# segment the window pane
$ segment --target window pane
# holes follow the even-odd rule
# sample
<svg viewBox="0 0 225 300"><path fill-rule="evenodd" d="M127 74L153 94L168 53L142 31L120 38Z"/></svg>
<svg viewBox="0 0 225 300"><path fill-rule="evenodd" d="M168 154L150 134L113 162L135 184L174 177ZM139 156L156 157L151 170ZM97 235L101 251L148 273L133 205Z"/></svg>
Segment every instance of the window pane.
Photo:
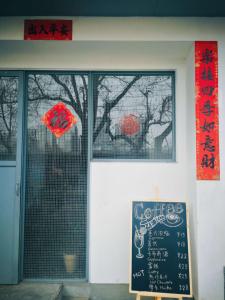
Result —
<svg viewBox="0 0 225 300"><path fill-rule="evenodd" d="M95 75L94 82L93 136L93 158L143 159L172 160L174 151L173 138L173 114L174 100L173 89L173 74L167 75L143 75L136 74L127 76L115 75Z"/></svg>
<svg viewBox="0 0 225 300"><path fill-rule="evenodd" d="M17 123L18 95L18 78L14 77L7 77L3 76L5 77L0 77L0 160L9 161L16 161L16 143Z"/></svg>
<svg viewBox="0 0 225 300"><path fill-rule="evenodd" d="M27 134L28 140L26 184L25 217L24 278L85 278L86 272L86 236L87 182L87 92L87 77L76 75L38 75L30 74L28 78L28 128ZM75 118L77 122L67 129L69 122ZM47 123L46 113L50 116L49 123ZM58 125L61 131L54 131ZM54 130L50 131L47 125ZM60 135L65 130L64 134Z"/></svg>

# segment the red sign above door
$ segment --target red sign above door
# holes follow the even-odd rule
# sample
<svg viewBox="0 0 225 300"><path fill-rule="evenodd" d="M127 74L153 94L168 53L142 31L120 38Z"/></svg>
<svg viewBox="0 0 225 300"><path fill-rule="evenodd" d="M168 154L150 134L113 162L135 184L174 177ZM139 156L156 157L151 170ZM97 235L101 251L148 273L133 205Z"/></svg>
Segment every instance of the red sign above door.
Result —
<svg viewBox="0 0 225 300"><path fill-rule="evenodd" d="M72 40L72 20L48 20L37 19L33 20L25 20L24 23L24 39L27 40Z"/></svg>
<svg viewBox="0 0 225 300"><path fill-rule="evenodd" d="M58 138L59 138L64 134L70 129L71 129L73 125L77 123L77 119L75 117L63 102L59 102L48 111L45 113L41 120L44 125Z"/></svg>

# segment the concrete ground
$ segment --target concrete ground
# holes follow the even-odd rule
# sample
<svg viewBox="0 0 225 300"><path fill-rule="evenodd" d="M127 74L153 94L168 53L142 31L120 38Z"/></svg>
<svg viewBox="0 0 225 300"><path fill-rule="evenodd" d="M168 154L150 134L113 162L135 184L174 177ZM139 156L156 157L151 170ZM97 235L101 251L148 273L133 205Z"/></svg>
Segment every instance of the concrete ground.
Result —
<svg viewBox="0 0 225 300"><path fill-rule="evenodd" d="M0 300L134 300L136 299L135 295L128 294L128 284L101 284L79 283L55 283L23 282L17 285L0 285ZM154 298L148 297L142 297L143 300L150 300ZM167 300L164 297L163 300Z"/></svg>
<svg viewBox="0 0 225 300"><path fill-rule="evenodd" d="M21 283L17 285L0 285L0 300L61 300L62 290L62 285L60 284L53 284L33 283Z"/></svg>
<svg viewBox="0 0 225 300"><path fill-rule="evenodd" d="M58 284L54 283L50 284L49 283L27 282L23 282L17 285L0 285L0 300L91 300L134 300L136 296L128 294L128 285L124 284L117 285L105 284L107 285L102 284L100 285L96 284L82 283L74 283Z"/></svg>

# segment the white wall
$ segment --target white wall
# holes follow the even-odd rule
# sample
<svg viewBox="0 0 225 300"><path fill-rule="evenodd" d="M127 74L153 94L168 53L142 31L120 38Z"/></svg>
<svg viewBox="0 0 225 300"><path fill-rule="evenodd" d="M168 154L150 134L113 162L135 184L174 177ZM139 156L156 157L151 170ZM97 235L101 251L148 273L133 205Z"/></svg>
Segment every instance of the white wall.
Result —
<svg viewBox="0 0 225 300"><path fill-rule="evenodd" d="M77 41L185 41L223 39L224 37L225 18L156 18L147 18L139 17L125 18L119 17L121 18L78 17L75 18L71 17L73 21L73 39ZM7 18L9 17L1 18L0 19L0 40L23 40L23 20L30 17ZM34 17L45 19L45 17ZM46 17L56 19L56 17ZM65 17L59 17L65 19Z"/></svg>
<svg viewBox="0 0 225 300"><path fill-rule="evenodd" d="M189 209L190 213L189 218L190 218L191 246L192 269L193 285L193 289L196 299L198 295L198 274L199 276L198 267L198 208L197 190L196 171L196 149L195 110L195 85L194 81L195 77L195 65L194 46L194 42L187 57L186 64L186 99L187 97L186 106L186 113L187 117L186 119L187 127L186 125L187 149L187 168L188 180L187 182L188 186L187 195L189 202Z"/></svg>
<svg viewBox="0 0 225 300"><path fill-rule="evenodd" d="M195 161L195 130L194 107L195 103L194 96L194 49L191 50L187 59L187 105L188 123L187 130L189 175L188 185L189 183L188 193L190 196L190 200L192 243L194 242L194 247L192 247L193 267L193 277L195 294L199 300L224 299L224 281L223 268L225 265L225 220L224 216L225 208L225 154L225 141L224 137L225 121L224 114L225 116L225 84L225 39L219 43L219 87L220 141L221 178L220 181L195 181L195 170L196 166Z"/></svg>
<svg viewBox="0 0 225 300"><path fill-rule="evenodd" d="M195 295L198 286L198 300L223 300L223 267L225 263L225 201L224 197L225 187L225 91L225 19L179 18L74 18L74 42L34 41L23 41L23 18L0 18L0 69L42 69L87 70L154 70L158 69L171 70L176 69L176 113L177 163L158 163L92 162L90 169L90 237L89 256L90 282L101 283L121 283L128 282L129 236L129 227L130 201L154 197L154 186L160 186L161 197L190 202L190 206L194 279ZM211 181L197 182L195 174L195 135L193 69L193 48L191 43L195 40L219 40L219 90L221 178L219 182ZM104 238L104 247L101 245Z"/></svg>
<svg viewBox="0 0 225 300"><path fill-rule="evenodd" d="M188 166L187 162L186 125L186 121L185 64L177 63L173 64L173 69L176 69L176 120L177 160L175 163L113 162L91 162L91 169L90 211L90 281L97 283L128 283L129 260L130 210L130 201L152 198L155 196L155 192L154 187L159 187L161 197L167 199L174 199L178 201L187 201L187 185L188 181L187 174ZM151 64L147 64L147 68L152 69ZM128 66L128 68L134 68L133 64ZM168 69L166 63L163 68ZM154 63L158 64L157 59Z"/></svg>
<svg viewBox="0 0 225 300"><path fill-rule="evenodd" d="M82 70L121 70L130 69L147 70L150 66L154 69L160 69L165 68L165 64L170 69L174 67L174 62L183 61L188 53L190 46L190 42L184 42L180 43L172 42L110 42L96 41L90 42L78 41L68 42L46 41L0 41L0 69L42 69Z"/></svg>

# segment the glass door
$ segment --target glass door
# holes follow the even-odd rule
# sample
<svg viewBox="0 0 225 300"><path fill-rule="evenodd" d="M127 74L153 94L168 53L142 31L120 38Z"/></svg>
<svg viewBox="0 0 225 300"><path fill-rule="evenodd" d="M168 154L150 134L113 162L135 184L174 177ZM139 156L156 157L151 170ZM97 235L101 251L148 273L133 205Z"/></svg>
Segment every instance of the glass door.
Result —
<svg viewBox="0 0 225 300"><path fill-rule="evenodd" d="M87 191L87 164L88 142L88 77L84 74L52 73L29 73L27 77L27 145L26 168L25 213L24 238L24 262L23 277L29 279L86 279L86 271Z"/></svg>

